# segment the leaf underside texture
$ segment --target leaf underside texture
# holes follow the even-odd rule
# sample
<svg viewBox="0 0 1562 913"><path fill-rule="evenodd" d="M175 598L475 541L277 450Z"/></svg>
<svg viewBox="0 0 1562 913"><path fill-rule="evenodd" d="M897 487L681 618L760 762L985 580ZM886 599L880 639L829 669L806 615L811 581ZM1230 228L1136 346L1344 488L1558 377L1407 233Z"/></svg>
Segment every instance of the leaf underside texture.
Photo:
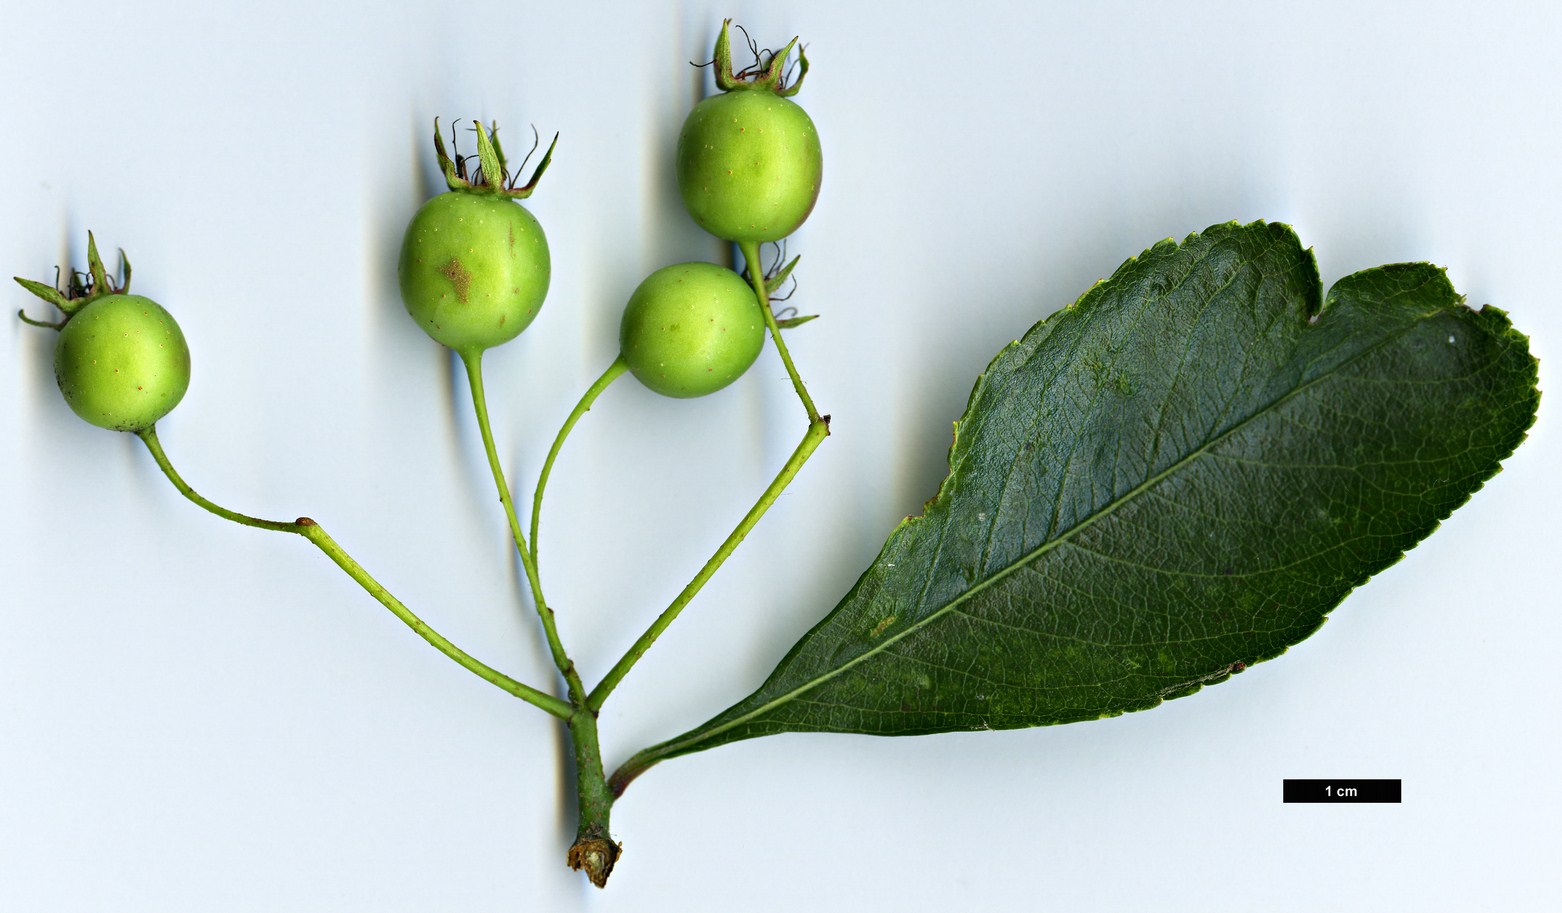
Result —
<svg viewBox="0 0 1562 913"><path fill-rule="evenodd" d="M618 787L658 760L742 739L785 732L820 731L900 735L1069 723L1142 710L1222 680L1307 638L1349 591L1394 562L1471 496L1523 439L1538 406L1537 364L1502 310L1467 308L1438 267L1403 263L1362 271L1338 281L1323 302L1316 262L1287 225L1218 225L1183 241L1158 243L1002 351L979 379L956 429L949 474L922 516L904 521L838 607L796 644L760 689L707 723L635 756L620 773Z"/></svg>

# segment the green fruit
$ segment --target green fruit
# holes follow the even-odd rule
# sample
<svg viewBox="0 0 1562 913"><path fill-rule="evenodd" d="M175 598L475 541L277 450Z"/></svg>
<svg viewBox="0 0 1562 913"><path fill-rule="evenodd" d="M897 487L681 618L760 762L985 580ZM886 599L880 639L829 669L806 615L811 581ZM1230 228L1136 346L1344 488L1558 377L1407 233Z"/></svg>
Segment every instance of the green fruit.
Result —
<svg viewBox="0 0 1562 913"><path fill-rule="evenodd" d="M91 301L74 313L61 329L55 350L54 364L57 381L67 403L83 420L110 430L137 432L150 428L177 405L186 391L190 380L190 355L184 336L168 312L152 300L138 295L110 294Z"/></svg>
<svg viewBox="0 0 1562 913"><path fill-rule="evenodd" d="M742 86L700 101L686 119L679 138L676 156L677 178L683 202L696 222L715 237L738 242L772 242L792 234L810 214L819 193L822 171L822 155L817 131L805 110L762 83Z"/></svg>
<svg viewBox="0 0 1562 913"><path fill-rule="evenodd" d="M703 396L723 388L741 376L756 359L764 342L765 324L754 292L737 273L710 263L692 262L663 267L646 278L630 297L623 316L620 337L622 357L635 377L653 391L672 397L685 398Z"/></svg>
<svg viewBox="0 0 1562 913"><path fill-rule="evenodd" d="M481 351L513 339L536 318L548 290L551 271L547 241L538 221L519 204L504 196L452 191L433 197L418 210L405 232L398 263L399 288L407 311L433 339L461 352Z"/></svg>

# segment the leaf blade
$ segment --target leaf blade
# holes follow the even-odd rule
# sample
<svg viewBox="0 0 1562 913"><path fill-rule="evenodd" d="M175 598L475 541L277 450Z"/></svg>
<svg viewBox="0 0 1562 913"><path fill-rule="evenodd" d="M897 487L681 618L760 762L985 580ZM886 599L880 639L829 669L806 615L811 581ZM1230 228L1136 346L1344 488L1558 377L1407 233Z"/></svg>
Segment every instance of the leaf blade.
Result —
<svg viewBox="0 0 1562 913"><path fill-rule="evenodd" d="M923 515L897 526L876 561L830 614L798 642L758 691L694 730L640 753L615 777L619 786L661 759L737 740L786 731L846 731L891 735L1074 722L1152 707L1273 657L1308 636L1352 589L1400 557L1494 474L1531 424L1538 399L1535 362L1500 310L1469 310L1439 270L1424 264L1393 265L1345 277L1322 299L1315 262L1285 225L1218 225L1179 244L1158 243L1000 353L976 383L950 453L951 471Z"/></svg>

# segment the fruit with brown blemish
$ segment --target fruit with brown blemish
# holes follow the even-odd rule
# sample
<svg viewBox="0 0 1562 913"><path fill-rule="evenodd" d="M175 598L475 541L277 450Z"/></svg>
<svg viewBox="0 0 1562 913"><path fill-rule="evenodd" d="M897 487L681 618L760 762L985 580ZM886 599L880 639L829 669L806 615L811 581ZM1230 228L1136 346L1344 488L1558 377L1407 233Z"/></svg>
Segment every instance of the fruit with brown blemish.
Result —
<svg viewBox="0 0 1562 913"><path fill-rule="evenodd" d="M477 128L481 170L468 178L463 157L447 155L436 124L436 152L451 189L428 200L414 215L403 238L398 263L398 281L402 300L408 312L433 339L462 353L479 352L515 338L536 318L546 295L552 271L546 236L536 218L516 201L528 196L551 158L551 146L528 185L518 188L505 168L502 150L480 123Z"/></svg>
<svg viewBox="0 0 1562 913"><path fill-rule="evenodd" d="M402 299L409 313L433 339L456 350L486 349L513 339L535 319L547 293L551 270L548 246L540 224L526 209L508 198L450 191L430 199L413 217L403 241L397 270Z"/></svg>

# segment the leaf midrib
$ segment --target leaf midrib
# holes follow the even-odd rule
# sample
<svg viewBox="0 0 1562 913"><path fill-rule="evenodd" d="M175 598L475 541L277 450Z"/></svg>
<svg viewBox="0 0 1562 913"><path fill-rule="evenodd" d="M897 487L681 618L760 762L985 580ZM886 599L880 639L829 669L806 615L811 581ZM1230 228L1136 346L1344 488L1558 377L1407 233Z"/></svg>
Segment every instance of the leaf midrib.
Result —
<svg viewBox="0 0 1562 913"><path fill-rule="evenodd" d="M784 704L851 669L856 665L876 656L901 639L919 631L1019 568L1028 565L1142 494L1261 417L1266 415L1362 358L1401 338L1423 322L1444 312L1446 308L1438 307L1407 322L1399 329L1258 409L1241 421L1101 508L1054 538L1048 540L973 586L916 623L882 641L848 662L745 713L708 730L702 730L690 739L665 744L658 755L667 755L686 745L704 741L747 722L777 706ZM1406 290L1390 297L1398 298L1415 290Z"/></svg>

